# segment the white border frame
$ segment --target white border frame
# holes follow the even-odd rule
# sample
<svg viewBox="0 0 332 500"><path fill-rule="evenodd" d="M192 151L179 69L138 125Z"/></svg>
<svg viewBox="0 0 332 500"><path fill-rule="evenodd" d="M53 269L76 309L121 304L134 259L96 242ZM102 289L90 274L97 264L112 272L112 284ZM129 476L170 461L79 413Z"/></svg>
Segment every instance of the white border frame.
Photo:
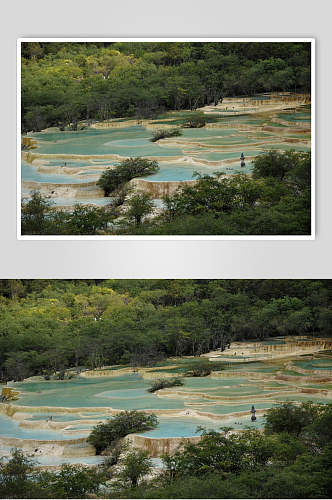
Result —
<svg viewBox="0 0 332 500"><path fill-rule="evenodd" d="M144 38L140 37L128 38L117 37L113 38L92 38L88 37L78 38L47 38L39 37L37 38L17 38L17 45L17 165L17 240L90 240L99 241L106 240L110 241L121 240L215 240L315 240L316 221L315 204L315 165L316 153L315 149L316 141L316 106L315 77L316 73L315 60L315 38L271 38L267 37L257 38L248 37L226 38L185 38ZM124 42L306 42L311 43L311 150L312 154L311 171L311 234L303 236L293 235L251 235L245 236L233 235L161 235L157 236L149 235L143 236L127 235L75 236L67 235L61 236L51 235L47 236L37 235L21 235L21 43L26 42L118 42Z"/></svg>

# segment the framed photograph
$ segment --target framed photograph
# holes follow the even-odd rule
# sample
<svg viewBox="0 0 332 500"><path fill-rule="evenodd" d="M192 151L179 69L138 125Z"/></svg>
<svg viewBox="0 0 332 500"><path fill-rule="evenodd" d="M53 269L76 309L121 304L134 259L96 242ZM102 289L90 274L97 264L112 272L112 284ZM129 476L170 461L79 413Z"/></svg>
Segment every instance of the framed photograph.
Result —
<svg viewBox="0 0 332 500"><path fill-rule="evenodd" d="M311 38L147 38L22 38L17 41L18 70L17 87L18 110L17 151L17 235L19 239L204 239L315 240L315 40Z"/></svg>
<svg viewBox="0 0 332 500"><path fill-rule="evenodd" d="M332 395L332 280L278 280L114 279L64 279L6 280L0 279L0 415L0 498L189 499L244 498L257 499L302 499L329 498L331 489Z"/></svg>

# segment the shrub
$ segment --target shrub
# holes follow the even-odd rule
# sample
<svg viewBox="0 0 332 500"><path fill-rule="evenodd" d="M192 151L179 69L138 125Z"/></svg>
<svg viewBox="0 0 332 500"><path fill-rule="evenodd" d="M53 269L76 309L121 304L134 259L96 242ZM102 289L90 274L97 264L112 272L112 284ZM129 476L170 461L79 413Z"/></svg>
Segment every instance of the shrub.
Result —
<svg viewBox="0 0 332 500"><path fill-rule="evenodd" d="M265 432L266 434L279 433L285 432L299 436L303 429L314 422L318 415L318 407L311 402L305 402L298 405L286 402L274 408L270 408L265 416L266 417Z"/></svg>
<svg viewBox="0 0 332 500"><path fill-rule="evenodd" d="M138 157L134 158L129 158L119 163L115 168L111 169L109 168L104 171L97 182L97 185L101 187L104 191L105 196L106 196L134 178L146 176L155 173L159 170L159 166L157 162L142 158Z"/></svg>
<svg viewBox="0 0 332 500"><path fill-rule="evenodd" d="M301 190L310 186L311 180L311 152L300 152L290 151L280 152L272 150L257 156L254 161L253 178L274 178L280 181L285 179L290 183L301 189Z"/></svg>
<svg viewBox="0 0 332 500"><path fill-rule="evenodd" d="M134 450L127 454L127 455L123 461L124 468L121 475L124 481L130 481L131 487L135 488L138 484L139 480L150 472L152 468L152 463L148 457L147 453L143 451L139 450Z"/></svg>
<svg viewBox="0 0 332 500"><path fill-rule="evenodd" d="M189 364L186 371L185 376L190 377L202 377L210 375L212 371L220 371L224 369L224 365L219 362L212 362L207 359L200 359L195 361L191 364Z"/></svg>
<svg viewBox="0 0 332 500"><path fill-rule="evenodd" d="M113 443L115 445L118 440L129 434L146 431L155 428L158 424L157 417L153 414L149 414L133 410L131 411L125 411L116 415L112 419L108 419L106 423L101 423L94 427L88 438L88 442L93 445L96 449L97 454L99 454Z"/></svg>
<svg viewBox="0 0 332 500"><path fill-rule="evenodd" d="M119 462L121 455L129 451L129 442L125 439L121 439L111 445L103 451L102 455L105 456L103 463L104 467L109 468L115 465Z"/></svg>
<svg viewBox="0 0 332 500"><path fill-rule="evenodd" d="M170 378L164 378L158 379L153 381L151 387L147 391L152 393L164 388L166 388L178 386L183 386L184 384L182 380L179 378L174 377Z"/></svg>
<svg viewBox="0 0 332 500"><path fill-rule="evenodd" d="M189 128L201 128L205 126L207 122L207 120L203 113L194 113L191 117L184 122L184 127Z"/></svg>
<svg viewBox="0 0 332 500"><path fill-rule="evenodd" d="M130 222L134 222L136 226L140 225L144 217L152 213L154 208L154 203L151 194L143 192L138 192L132 196L128 201L128 206L129 208L126 214L127 217Z"/></svg>
<svg viewBox="0 0 332 500"><path fill-rule="evenodd" d="M180 136L183 134L182 131L178 128L174 128L176 129L163 129L157 130L153 133L153 137L149 140L152 142L155 142L159 140L160 139L178 136Z"/></svg>
<svg viewBox="0 0 332 500"><path fill-rule="evenodd" d="M67 464L63 464L56 472L50 471L41 471L37 466L39 462L34 462L26 455L21 450L13 449L11 455L7 461L0 459L0 498L88 498L89 495L96 495L101 485L107 481L104 472L96 469L90 469L83 466L76 466Z"/></svg>

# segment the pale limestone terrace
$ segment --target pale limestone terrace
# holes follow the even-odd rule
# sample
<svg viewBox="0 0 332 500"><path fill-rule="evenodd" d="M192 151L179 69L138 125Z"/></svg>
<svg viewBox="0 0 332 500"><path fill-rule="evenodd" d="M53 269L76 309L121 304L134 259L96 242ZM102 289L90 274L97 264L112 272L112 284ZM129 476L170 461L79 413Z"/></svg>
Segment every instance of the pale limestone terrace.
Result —
<svg viewBox="0 0 332 500"><path fill-rule="evenodd" d="M151 143L150 138L154 129L177 127L179 120L191 112L170 112L164 117L152 120L113 120L97 123L85 130L77 132L62 132L52 129L23 138L35 149L22 152L22 189L26 197L32 189L38 189L44 194L48 195L59 205L72 205L76 202L90 203L98 205L106 204L108 200L102 201L103 191L95 185L104 168L112 168L122 160L134 156L139 156L158 161L160 168L159 172L146 178L133 180L132 184L141 190L149 192L156 200L167 194L173 194L179 186L196 182L192 176L195 171L211 175L217 170L227 175L242 173L250 175L254 158L265 151L273 149L283 151L290 150L307 151L311 148L310 96L301 94L275 94L249 98L225 98L220 105L201 108L208 116L212 116L217 120L200 129L183 129L183 135ZM243 152L246 159L246 168L241 168L239 155Z"/></svg>
<svg viewBox="0 0 332 500"><path fill-rule="evenodd" d="M221 353L209 353L208 357L221 361L221 365L226 365L226 370L212 372L211 376L200 378L184 377L184 386L160 390L153 394L147 392L151 379L176 375L180 377L191 358L172 358L160 366L134 371L129 367L112 366L101 370L83 372L79 378L63 381L45 381L39 376L22 383L8 384L5 388L11 387L18 392L18 400L0 404L0 449L6 451L11 446L19 446L27 450L37 449L42 456L73 457L87 457L93 455L93 450L86 442L86 438L94 425L125 409L137 409L148 412L152 411L158 416L160 423L157 429L130 438L137 446L148 451L151 456L159 456L166 451L174 451L183 438L198 440L195 431L198 425L216 429L224 425L230 426L239 431L247 426L262 427L266 410L282 402L289 401L299 402L303 401L332 402L332 372L331 341L327 339L308 339L304 337L288 337L268 340L264 342L240 342L232 344L232 348ZM257 411L257 422L250 422L250 408L253 403ZM272 351L277 357L269 357Z"/></svg>

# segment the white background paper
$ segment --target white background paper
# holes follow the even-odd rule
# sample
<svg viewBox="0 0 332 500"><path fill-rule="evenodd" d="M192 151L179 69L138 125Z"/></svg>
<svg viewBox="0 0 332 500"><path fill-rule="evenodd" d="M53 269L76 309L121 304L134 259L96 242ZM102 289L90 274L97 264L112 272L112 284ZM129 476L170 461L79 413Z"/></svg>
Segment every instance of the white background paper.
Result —
<svg viewBox="0 0 332 500"><path fill-rule="evenodd" d="M138 0L95 0L88 2L73 0L60 0L53 2L34 0L27 2L15 0L6 4L6 8L2 10L1 33L1 105L0 110L1 148L0 212L1 216L0 278L181 278L332 278L332 244L331 227L332 203L331 70L332 43L330 31L331 11L329 2L322 0L237 1L211 0ZM20 37L78 37L268 37L316 37L316 241L184 241L178 240L150 241L17 241L16 236L16 39Z"/></svg>

